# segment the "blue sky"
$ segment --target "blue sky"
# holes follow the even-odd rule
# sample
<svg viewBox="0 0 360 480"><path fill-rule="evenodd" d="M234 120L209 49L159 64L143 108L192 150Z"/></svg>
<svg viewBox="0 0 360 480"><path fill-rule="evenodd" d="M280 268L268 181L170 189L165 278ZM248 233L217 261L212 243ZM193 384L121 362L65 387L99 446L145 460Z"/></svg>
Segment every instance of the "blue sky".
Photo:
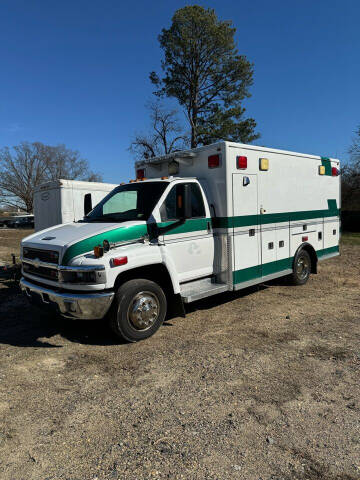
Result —
<svg viewBox="0 0 360 480"><path fill-rule="evenodd" d="M169 26L174 11L190 2L168 1L61 0L2 0L0 8L0 46L1 68L0 111L0 146L15 145L22 140L39 141L50 144L62 143L81 152L93 169L103 173L105 181L116 183L133 177L133 161L127 149L135 132L147 131L148 117L144 105L151 98L153 89L148 79L150 70L160 70L161 53L157 39L161 28ZM215 9L220 18L232 20L237 29L236 38L240 53L245 54L255 65L254 85L251 90L252 96L245 104L248 114L256 119L261 137L255 144L329 156L336 156L345 159L355 129L360 123L360 38L359 32L360 0L304 0L300 1L278 0L256 0L248 1L221 0L196 3Z"/></svg>

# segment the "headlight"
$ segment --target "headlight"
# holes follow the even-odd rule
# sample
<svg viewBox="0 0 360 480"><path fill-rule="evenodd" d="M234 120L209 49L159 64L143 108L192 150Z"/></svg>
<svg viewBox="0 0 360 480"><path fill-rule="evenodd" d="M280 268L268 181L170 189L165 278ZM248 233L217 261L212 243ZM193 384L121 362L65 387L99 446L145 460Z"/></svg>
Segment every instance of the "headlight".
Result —
<svg viewBox="0 0 360 480"><path fill-rule="evenodd" d="M80 268L78 272L75 267L74 269L61 269L61 279L62 283L86 284L90 285L95 284L106 284L106 275L105 270L81 270Z"/></svg>

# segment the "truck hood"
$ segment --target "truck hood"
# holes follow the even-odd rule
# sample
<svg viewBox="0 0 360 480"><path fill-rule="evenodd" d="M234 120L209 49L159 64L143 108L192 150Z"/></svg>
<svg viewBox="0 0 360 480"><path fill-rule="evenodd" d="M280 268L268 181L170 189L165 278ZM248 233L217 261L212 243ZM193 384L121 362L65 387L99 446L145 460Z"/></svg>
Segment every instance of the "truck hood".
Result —
<svg viewBox="0 0 360 480"><path fill-rule="evenodd" d="M110 242L118 242L138 239L147 233L147 226L145 221L128 221L121 223L71 223L58 225L41 231L27 237L22 242L22 246L26 246L36 248L55 250L60 253L61 263L64 265L68 264L73 257L92 251L96 245L102 245L103 240L107 240Z"/></svg>

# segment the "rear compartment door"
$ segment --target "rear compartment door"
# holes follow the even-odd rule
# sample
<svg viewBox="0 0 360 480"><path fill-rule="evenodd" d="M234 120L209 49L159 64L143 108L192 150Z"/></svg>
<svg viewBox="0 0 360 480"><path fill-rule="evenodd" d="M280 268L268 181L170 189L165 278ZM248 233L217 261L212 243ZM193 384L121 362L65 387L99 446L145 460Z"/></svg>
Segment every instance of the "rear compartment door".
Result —
<svg viewBox="0 0 360 480"><path fill-rule="evenodd" d="M258 193L257 174L247 175L240 174L233 174L233 233L233 273L234 284L245 282L257 278L261 276L260 237L258 221Z"/></svg>

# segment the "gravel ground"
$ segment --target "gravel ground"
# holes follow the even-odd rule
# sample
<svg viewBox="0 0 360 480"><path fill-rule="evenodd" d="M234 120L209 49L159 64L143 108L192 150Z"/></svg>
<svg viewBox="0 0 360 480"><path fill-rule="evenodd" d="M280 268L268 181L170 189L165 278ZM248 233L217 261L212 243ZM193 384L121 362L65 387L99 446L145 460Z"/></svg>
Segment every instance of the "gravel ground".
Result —
<svg viewBox="0 0 360 480"><path fill-rule="evenodd" d="M154 337L136 344L119 344L102 322L68 322L40 313L28 305L19 293L15 282L1 282L0 287L0 480L52 480L219 479L270 480L306 479L347 480L360 479L360 348L360 245L344 244L341 257L322 262L318 271L304 287L291 287L282 282L275 282L235 294L225 294L189 305L186 318L170 318ZM14 239L9 232L5 247L8 251Z"/></svg>

